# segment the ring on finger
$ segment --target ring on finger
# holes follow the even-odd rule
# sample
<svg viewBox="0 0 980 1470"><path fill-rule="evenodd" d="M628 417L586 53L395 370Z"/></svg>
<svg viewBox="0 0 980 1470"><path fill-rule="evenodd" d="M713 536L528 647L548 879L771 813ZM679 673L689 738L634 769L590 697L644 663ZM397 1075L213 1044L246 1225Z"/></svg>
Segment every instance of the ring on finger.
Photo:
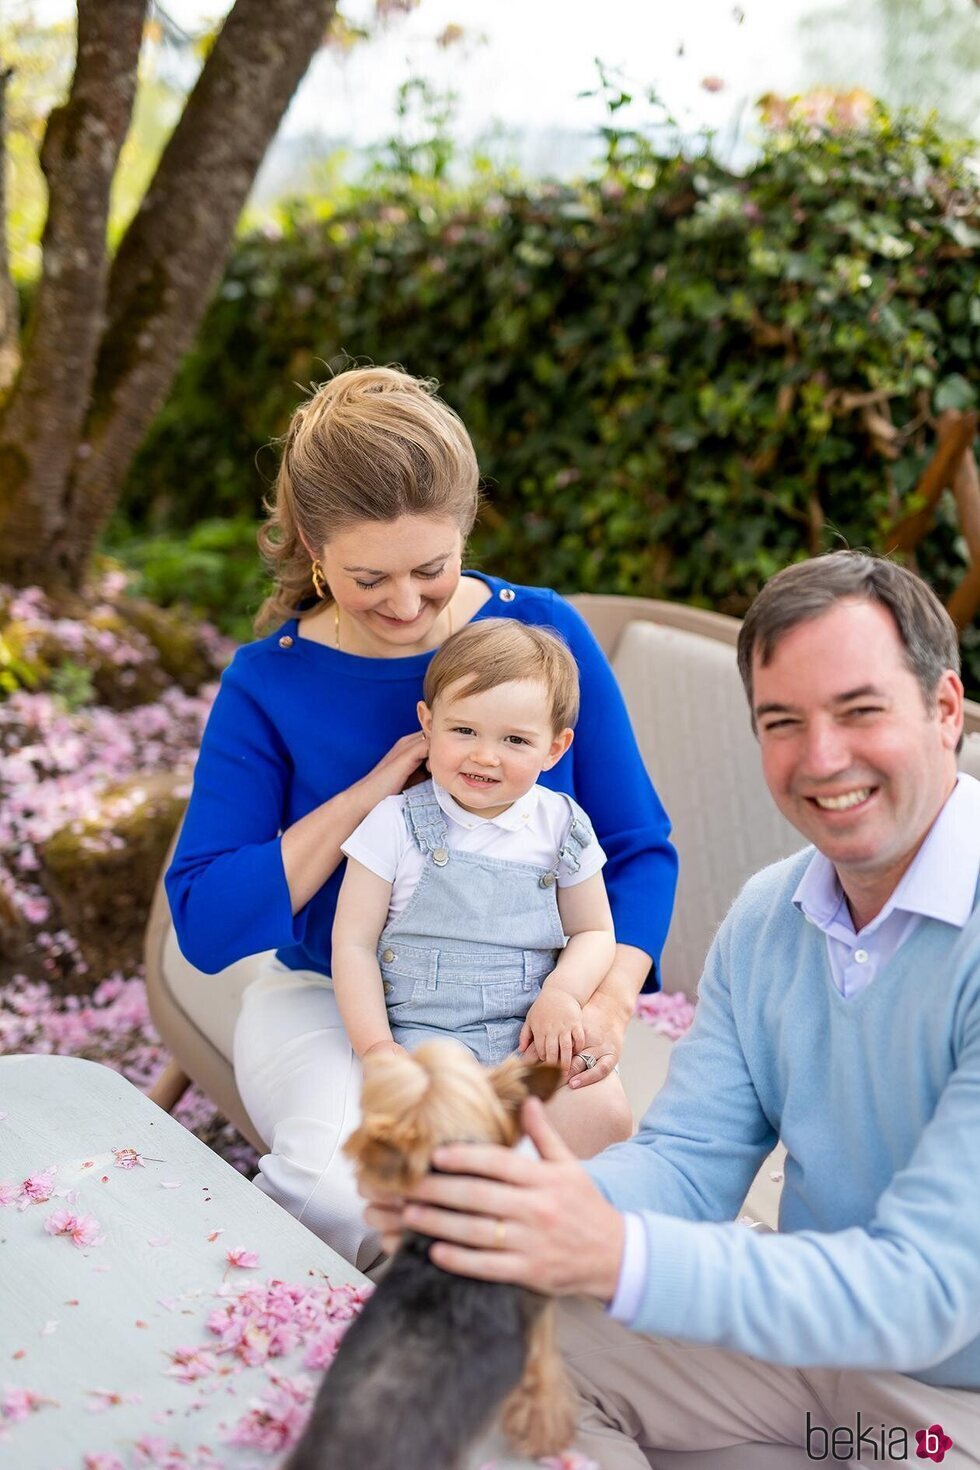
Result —
<svg viewBox="0 0 980 1470"><path fill-rule="evenodd" d="M502 1219L497 1218L494 1223L493 1248L497 1250L503 1250L506 1242L506 1224Z"/></svg>
<svg viewBox="0 0 980 1470"><path fill-rule="evenodd" d="M578 1054L584 1065L586 1070L592 1070L597 1064L597 1060L595 1056L587 1052L582 1052Z"/></svg>

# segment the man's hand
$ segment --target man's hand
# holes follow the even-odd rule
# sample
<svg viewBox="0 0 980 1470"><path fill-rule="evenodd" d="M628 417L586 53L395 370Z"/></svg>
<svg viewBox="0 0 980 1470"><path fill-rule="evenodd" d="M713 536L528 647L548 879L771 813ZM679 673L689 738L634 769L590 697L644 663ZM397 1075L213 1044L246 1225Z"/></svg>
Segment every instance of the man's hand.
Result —
<svg viewBox="0 0 980 1470"><path fill-rule="evenodd" d="M561 989L548 988L547 981L538 998L529 1009L520 1036L518 1050L522 1052L533 1046L539 1060L561 1067L563 1074L567 1077L574 1053L582 1049L585 1037L581 1004L573 997Z"/></svg>
<svg viewBox="0 0 980 1470"><path fill-rule="evenodd" d="M438 1148L432 1161L440 1171L421 1180L402 1209L393 1199L373 1198L366 1212L367 1223L381 1232L386 1251L397 1247L399 1227L434 1236L431 1259L447 1271L484 1280L511 1282L548 1294L586 1294L608 1303L616 1292L623 1250L624 1224L622 1215L607 1202L547 1121L539 1099L527 1099L523 1112L524 1125L542 1157L533 1160L497 1145L457 1144Z"/></svg>

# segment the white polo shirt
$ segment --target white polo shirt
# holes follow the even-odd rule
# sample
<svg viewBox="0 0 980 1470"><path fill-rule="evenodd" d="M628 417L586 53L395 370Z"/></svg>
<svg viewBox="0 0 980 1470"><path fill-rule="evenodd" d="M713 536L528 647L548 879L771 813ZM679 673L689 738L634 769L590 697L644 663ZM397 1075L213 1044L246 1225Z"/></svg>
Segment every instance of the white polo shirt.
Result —
<svg viewBox="0 0 980 1470"><path fill-rule="evenodd" d="M519 862L546 869L552 867L568 829L572 811L592 831L591 824L581 808L561 794L536 784L527 794L496 817L484 818L463 809L440 785L433 783L436 799L446 818L448 848L483 855L501 860ZM404 814L404 793L384 798L341 846L343 852L392 885L388 919L392 920L404 910L427 861L411 835ZM600 871L607 859L593 832L593 840L580 852L577 872L562 864L557 877L558 887L575 886Z"/></svg>

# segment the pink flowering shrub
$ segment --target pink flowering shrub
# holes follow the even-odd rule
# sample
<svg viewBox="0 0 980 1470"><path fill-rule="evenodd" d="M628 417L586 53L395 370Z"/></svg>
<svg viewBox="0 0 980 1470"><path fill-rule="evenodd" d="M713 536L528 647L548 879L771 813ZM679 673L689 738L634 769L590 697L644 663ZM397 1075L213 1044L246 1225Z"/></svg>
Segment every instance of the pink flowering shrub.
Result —
<svg viewBox="0 0 980 1470"><path fill-rule="evenodd" d="M144 1091L150 1088L168 1058L148 1013L144 980L140 974L127 979L117 973L102 981L88 997L55 994L46 982L31 982L19 975L0 989L0 1054L27 1052L79 1056L111 1066ZM255 1151L219 1114L201 1091L192 1086L176 1108L174 1116L242 1173L253 1173L256 1165ZM14 1202L23 1207L22 1182L0 1180L0 1206ZM41 1176L35 1175L36 1188L42 1188ZM133 1151L120 1149L124 1158ZM127 1167L117 1156L115 1163Z"/></svg>
<svg viewBox="0 0 980 1470"><path fill-rule="evenodd" d="M15 972L0 988L0 1053L33 1052L80 1056L110 1065L147 1091L167 1059L148 1012L141 970L113 971L94 983L75 936L56 922L52 900L44 888L41 849L52 834L74 824L78 831L97 815L100 793L133 777L164 771L186 777L188 792L200 737L217 687L211 683L192 696L173 684L156 699L121 711L90 702L79 707L51 692L16 689L0 702L0 929L5 915L18 924L48 981ZM24 657L53 643L83 664L97 654L124 670L136 670L149 649L137 634L122 636L112 627L94 628L54 614L42 590L0 588L0 608L26 639ZM188 1091L175 1115L244 1173L254 1170L255 1154L196 1088ZM197 635L215 667L228 659L233 645L206 626ZM126 589L124 575L110 572L99 584L107 623L112 618L112 601ZM0 1206L11 1188L23 1208L22 1185L0 1180ZM89 980L94 984L89 995L57 994L61 988L83 990ZM139 1167L122 1149L115 1162L121 1167Z"/></svg>
<svg viewBox="0 0 980 1470"><path fill-rule="evenodd" d="M694 1019L694 1004L681 992L660 992L651 994L641 994L638 998L635 1009L637 1018L650 1025L655 1032L665 1035L672 1040L676 1040L688 1030Z"/></svg>

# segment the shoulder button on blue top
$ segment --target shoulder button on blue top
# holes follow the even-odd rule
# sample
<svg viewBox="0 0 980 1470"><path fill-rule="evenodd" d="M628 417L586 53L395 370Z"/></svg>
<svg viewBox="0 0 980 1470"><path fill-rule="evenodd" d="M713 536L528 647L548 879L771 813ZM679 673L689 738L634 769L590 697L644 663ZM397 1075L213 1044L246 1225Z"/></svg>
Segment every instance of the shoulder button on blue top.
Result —
<svg viewBox="0 0 980 1470"><path fill-rule="evenodd" d="M514 600L516 595L514 591L510 588L505 587L500 590L498 595L500 600L506 602L510 602Z"/></svg>
<svg viewBox="0 0 980 1470"><path fill-rule="evenodd" d="M284 649L287 649L293 647L294 639L288 634L280 637L279 642L279 646Z"/></svg>

